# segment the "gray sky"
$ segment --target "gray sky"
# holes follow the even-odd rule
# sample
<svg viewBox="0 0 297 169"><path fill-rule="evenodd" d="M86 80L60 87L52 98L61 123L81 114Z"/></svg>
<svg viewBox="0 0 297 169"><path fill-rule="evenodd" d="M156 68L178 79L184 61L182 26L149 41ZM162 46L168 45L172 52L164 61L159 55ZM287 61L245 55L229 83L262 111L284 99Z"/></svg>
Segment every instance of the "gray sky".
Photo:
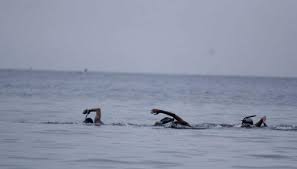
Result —
<svg viewBox="0 0 297 169"><path fill-rule="evenodd" d="M291 0L153 0L0 0L0 68L23 68L69 70L81 70L86 69L100 71L135 72L205 74L249 75L268 76L297 76L297 0Z"/></svg>

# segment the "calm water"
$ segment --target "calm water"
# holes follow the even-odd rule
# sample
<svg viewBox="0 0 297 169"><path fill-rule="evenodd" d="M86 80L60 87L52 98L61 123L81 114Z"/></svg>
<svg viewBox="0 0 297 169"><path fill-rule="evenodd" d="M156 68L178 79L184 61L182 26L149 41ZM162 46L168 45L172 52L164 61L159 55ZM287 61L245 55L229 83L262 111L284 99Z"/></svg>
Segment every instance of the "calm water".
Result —
<svg viewBox="0 0 297 169"><path fill-rule="evenodd" d="M205 76L174 76L129 74L32 71L0 70L0 168L22 169L59 168L128 168L217 168L224 169L237 168L244 169L257 168L266 169L277 168L288 169L297 168L297 79L289 78L272 78ZM149 113L152 108L159 108L175 112L193 125L198 126L205 129L175 129L151 126L154 122L165 116L160 115L156 116ZM82 124L83 117L82 110L91 107L101 107L103 111L102 119L106 125L100 126L89 126ZM261 116L266 115L269 128L247 129L236 127L244 116L256 114L254 121L258 120ZM230 125L235 125L235 127L225 127Z"/></svg>

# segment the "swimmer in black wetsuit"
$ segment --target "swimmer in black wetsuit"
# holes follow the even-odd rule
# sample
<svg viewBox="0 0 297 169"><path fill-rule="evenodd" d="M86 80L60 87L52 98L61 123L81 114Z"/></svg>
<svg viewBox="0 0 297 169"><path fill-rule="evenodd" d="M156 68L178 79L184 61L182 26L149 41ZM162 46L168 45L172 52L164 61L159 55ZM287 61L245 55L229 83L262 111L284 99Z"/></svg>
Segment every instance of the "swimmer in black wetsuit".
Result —
<svg viewBox="0 0 297 169"><path fill-rule="evenodd" d="M169 116L174 117L172 118L166 117L159 121L154 124L157 125L163 125L167 123L172 122L173 124L173 126L172 127L177 125L177 124L179 125L191 127L191 125L187 122L185 121L180 117L173 113L166 111L158 109L152 109L151 112L152 114L156 115L160 113L165 114Z"/></svg>
<svg viewBox="0 0 297 169"><path fill-rule="evenodd" d="M83 112L83 114L87 114L86 115L84 122L85 123L94 123L95 122L95 125L100 125L104 124L101 120L101 109L99 108L94 108L90 109L85 109ZM96 115L94 119L94 122L93 121L92 119L87 117L91 112L96 112Z"/></svg>
<svg viewBox="0 0 297 169"><path fill-rule="evenodd" d="M255 124L253 124L253 122L252 117L254 117L257 115L252 115L252 116L248 116L244 118L243 118L242 122L241 127L249 128L256 127L261 127L263 123L264 128L265 127L267 127L266 122L266 116L264 116Z"/></svg>

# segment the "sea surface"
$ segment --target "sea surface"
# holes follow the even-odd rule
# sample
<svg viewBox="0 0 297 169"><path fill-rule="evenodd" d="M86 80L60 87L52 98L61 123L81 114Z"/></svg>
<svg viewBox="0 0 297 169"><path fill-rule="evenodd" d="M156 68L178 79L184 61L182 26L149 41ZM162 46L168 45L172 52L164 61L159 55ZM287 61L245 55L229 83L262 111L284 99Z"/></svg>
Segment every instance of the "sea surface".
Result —
<svg viewBox="0 0 297 169"><path fill-rule="evenodd" d="M136 74L114 73L50 71L18 70L0 70L0 169L7 169L76 169L101 168L116 169L179 168L190 169L204 168L228 169L232 168L245 169L297 169L297 78L214 76ZM151 115L150 110L154 108L158 108L176 113L196 128L190 129L177 129L153 126L154 122L160 120L164 115ZM87 125L83 124L84 117L82 113L84 109L100 107L102 111L102 121L106 124L101 126ZM239 128L241 119L248 115L256 115L254 122L266 114L268 128ZM89 115L94 118L94 113Z"/></svg>

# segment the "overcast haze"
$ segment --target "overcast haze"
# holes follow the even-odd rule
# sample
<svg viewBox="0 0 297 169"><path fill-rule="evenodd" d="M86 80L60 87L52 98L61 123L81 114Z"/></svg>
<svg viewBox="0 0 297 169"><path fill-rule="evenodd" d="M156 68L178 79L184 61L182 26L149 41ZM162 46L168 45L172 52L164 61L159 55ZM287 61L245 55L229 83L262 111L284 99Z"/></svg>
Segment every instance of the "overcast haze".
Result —
<svg viewBox="0 0 297 169"><path fill-rule="evenodd" d="M82 70L86 67L90 70L120 72L137 72L193 74L255 75L262 76L297 76L297 0L291 0L190 0L84 0L0 0L0 59L1 57L0 68L22 68L65 70Z"/></svg>

